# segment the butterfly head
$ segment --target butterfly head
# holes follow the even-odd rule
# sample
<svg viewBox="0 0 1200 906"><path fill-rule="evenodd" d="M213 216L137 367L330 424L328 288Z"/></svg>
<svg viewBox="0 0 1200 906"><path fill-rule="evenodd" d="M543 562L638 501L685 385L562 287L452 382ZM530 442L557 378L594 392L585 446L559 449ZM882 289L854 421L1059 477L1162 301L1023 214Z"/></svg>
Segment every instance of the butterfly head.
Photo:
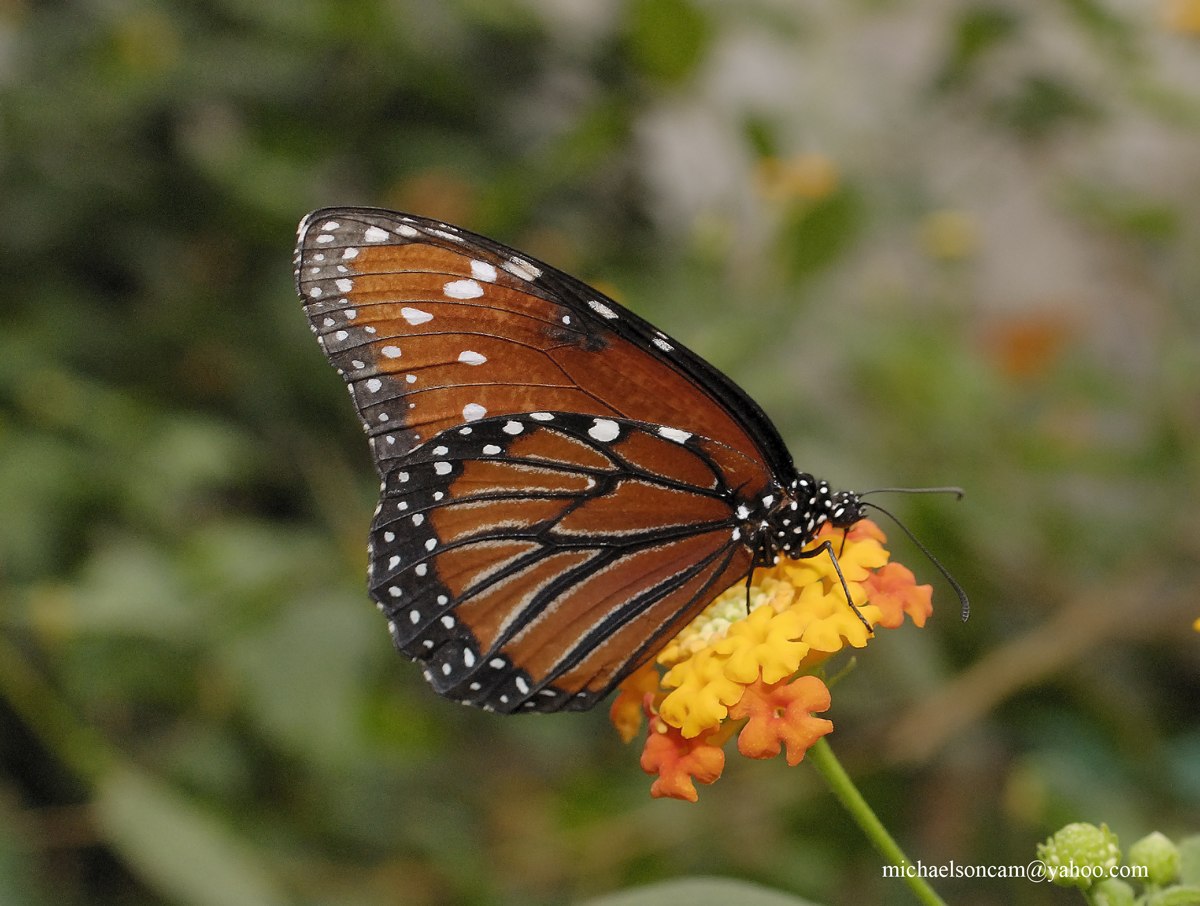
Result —
<svg viewBox="0 0 1200 906"><path fill-rule="evenodd" d="M848 491L840 491L831 495L828 499L828 520L836 529L848 529L866 516L858 494Z"/></svg>

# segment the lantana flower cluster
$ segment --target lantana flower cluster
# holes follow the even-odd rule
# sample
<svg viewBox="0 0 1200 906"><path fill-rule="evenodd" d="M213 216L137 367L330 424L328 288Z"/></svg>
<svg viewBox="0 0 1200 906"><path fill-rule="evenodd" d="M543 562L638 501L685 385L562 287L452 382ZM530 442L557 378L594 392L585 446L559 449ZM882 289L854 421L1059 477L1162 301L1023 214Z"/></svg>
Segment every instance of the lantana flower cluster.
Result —
<svg viewBox="0 0 1200 906"><path fill-rule="evenodd" d="M755 570L748 594L744 581L722 593L653 659L626 679L611 707L610 718L625 742L633 741L645 721L649 726L640 765L655 778L650 795L697 801L695 782L710 784L721 775L725 762L724 744L736 734L738 751L746 757L764 759L785 752L788 765L796 765L816 741L833 730L832 722L818 715L831 708L830 691L817 673L826 660L845 647L863 648L874 635L872 629L900 627L906 615L920 628L932 613L930 585L917 585L910 570L889 560L884 532L865 518L846 532L826 526L805 550L812 550L831 540L855 607L850 606L831 557L824 553L805 559L782 558L773 567Z"/></svg>

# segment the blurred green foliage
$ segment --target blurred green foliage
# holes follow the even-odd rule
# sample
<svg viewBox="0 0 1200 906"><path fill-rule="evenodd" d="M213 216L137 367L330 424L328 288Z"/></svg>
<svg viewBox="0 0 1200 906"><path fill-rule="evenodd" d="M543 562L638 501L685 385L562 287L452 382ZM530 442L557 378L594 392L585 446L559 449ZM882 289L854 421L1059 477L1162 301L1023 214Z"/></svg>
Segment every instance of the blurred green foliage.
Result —
<svg viewBox="0 0 1200 906"><path fill-rule="evenodd" d="M935 584L935 625L880 641L835 692L833 743L909 853L929 863L1026 864L1036 842L1069 820L1105 821L1127 839L1200 825L1200 660L1190 620L1200 614L1200 158L1200 14L1180 0L1157 9L1089 0L1041 4L712 4L696 0L214 1L8 0L0 19L0 903L554 904L697 874L742 878L823 903L906 900L809 770L733 758L696 806L650 801L635 749L620 745L602 714L501 719L440 701L392 649L364 590L364 541L376 485L346 393L310 338L289 280L294 223L320 204L363 203L410 209L497 236L601 285L734 375L773 414L803 467L846 487L962 483L968 500L896 499L895 508L973 594L973 619L963 627L936 572L895 532L894 554ZM1057 902L1051 890L1019 881L956 880L939 885L949 900Z"/></svg>

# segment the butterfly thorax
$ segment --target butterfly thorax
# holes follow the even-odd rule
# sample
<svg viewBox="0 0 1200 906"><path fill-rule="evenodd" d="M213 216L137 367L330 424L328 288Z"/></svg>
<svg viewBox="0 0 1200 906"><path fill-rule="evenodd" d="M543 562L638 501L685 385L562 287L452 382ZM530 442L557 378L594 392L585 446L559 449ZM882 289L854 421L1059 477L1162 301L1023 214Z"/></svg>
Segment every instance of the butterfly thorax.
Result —
<svg viewBox="0 0 1200 906"><path fill-rule="evenodd" d="M800 473L776 495L769 494L760 501L764 511L756 527L763 544L773 552L795 557L806 544L810 542L827 522L838 528L848 528L863 518L864 514L858 495L849 491L833 491L827 483L807 473Z"/></svg>

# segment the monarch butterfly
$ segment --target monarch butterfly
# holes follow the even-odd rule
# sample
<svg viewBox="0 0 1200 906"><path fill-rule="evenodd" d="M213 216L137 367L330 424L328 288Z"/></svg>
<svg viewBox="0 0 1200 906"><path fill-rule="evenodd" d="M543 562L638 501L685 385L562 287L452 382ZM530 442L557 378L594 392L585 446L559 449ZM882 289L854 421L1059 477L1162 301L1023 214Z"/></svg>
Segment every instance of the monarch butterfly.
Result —
<svg viewBox="0 0 1200 906"><path fill-rule="evenodd" d="M797 470L778 432L760 407L723 373L668 335L585 283L495 241L440 221L380 209L349 207L317 210L300 221L295 259L296 287L321 348L344 379L365 429L382 482L369 538L369 587L399 651L420 662L435 691L467 704L507 713L589 709L684 626L718 594L778 555L797 556L825 522L845 529L863 517L861 498Z"/></svg>

